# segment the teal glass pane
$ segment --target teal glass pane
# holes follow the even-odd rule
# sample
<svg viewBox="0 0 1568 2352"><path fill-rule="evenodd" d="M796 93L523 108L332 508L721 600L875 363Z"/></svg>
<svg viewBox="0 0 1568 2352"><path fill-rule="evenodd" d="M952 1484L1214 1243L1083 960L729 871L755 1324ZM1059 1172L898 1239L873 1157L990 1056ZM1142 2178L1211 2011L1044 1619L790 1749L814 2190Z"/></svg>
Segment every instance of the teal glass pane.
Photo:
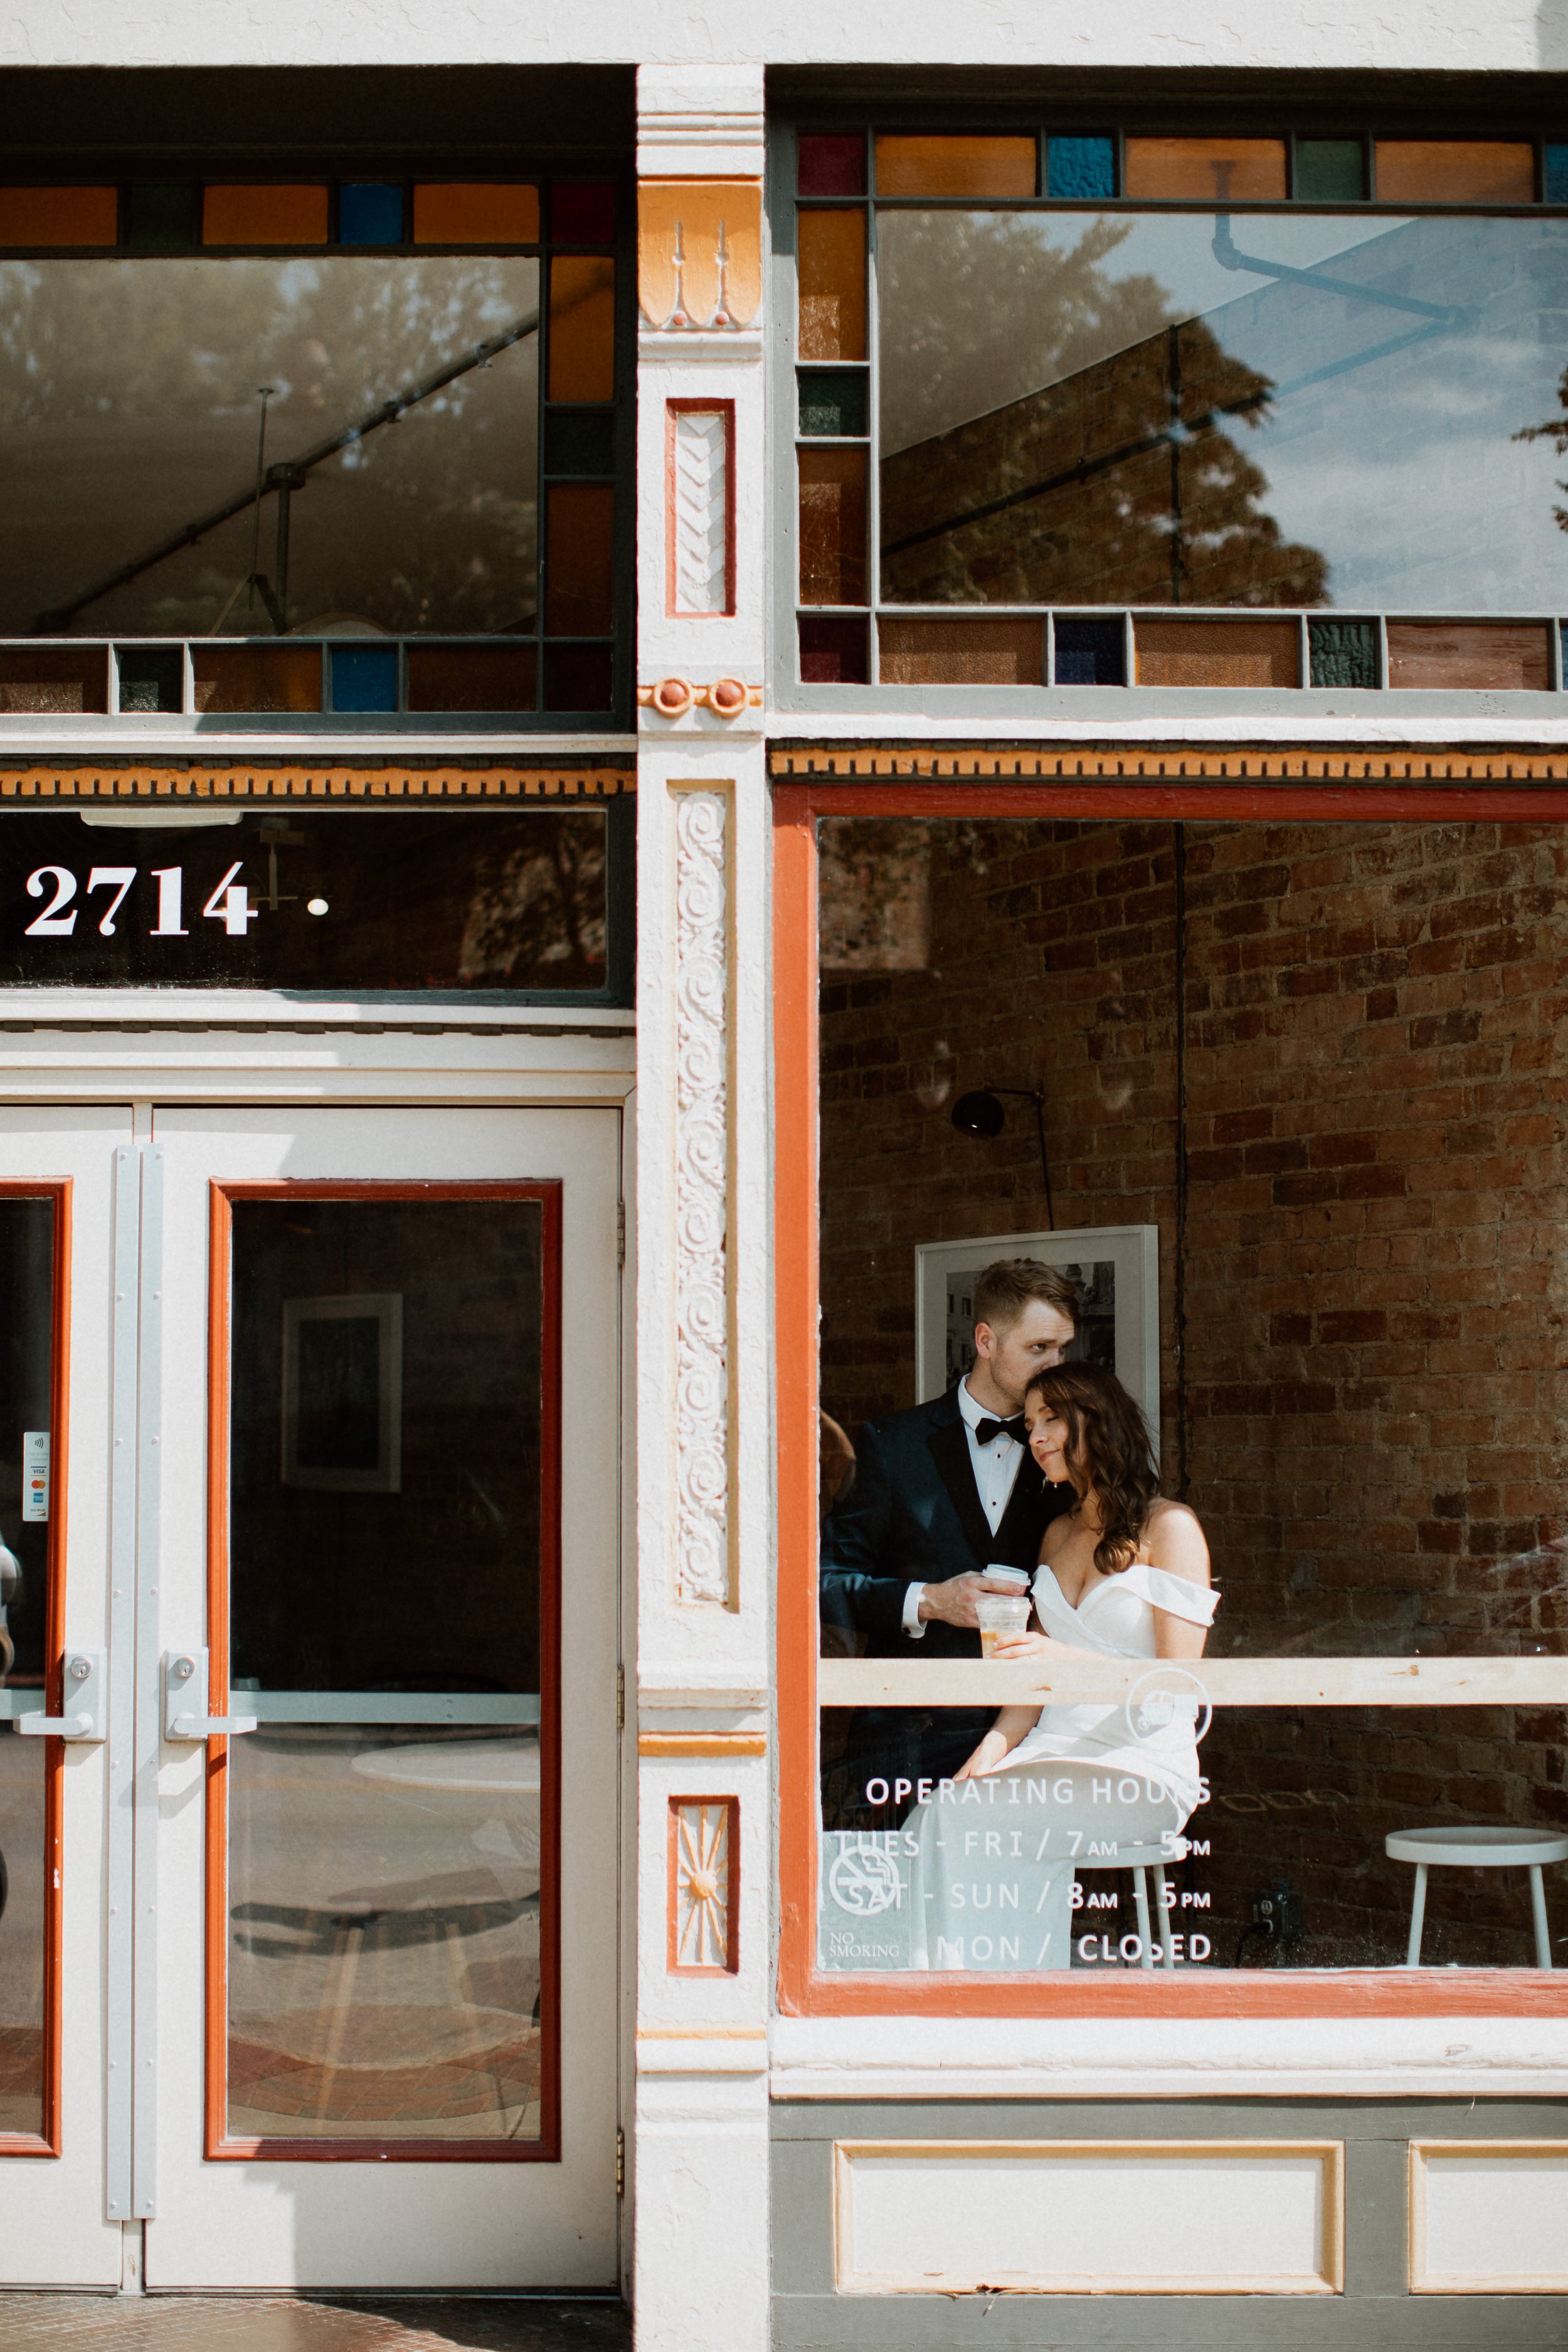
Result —
<svg viewBox="0 0 1568 2352"><path fill-rule="evenodd" d="M868 376L864 370L802 370L799 373L799 430L803 437L863 437L868 432Z"/></svg>
<svg viewBox="0 0 1568 2352"><path fill-rule="evenodd" d="M192 184L133 184L125 189L122 201L123 241L133 249L165 250L189 247L197 242L198 189Z"/></svg>
<svg viewBox="0 0 1568 2352"><path fill-rule="evenodd" d="M384 713L397 709L397 652L395 646L339 646L331 649L331 704L337 712Z"/></svg>
<svg viewBox="0 0 1568 2352"><path fill-rule="evenodd" d="M1293 194L1298 200L1330 202L1359 202L1365 197L1365 161L1363 142L1357 139L1331 140L1296 140Z"/></svg>
<svg viewBox="0 0 1568 2352"><path fill-rule="evenodd" d="M547 414L545 427L545 471L549 476L606 477L615 472L614 417L606 413L554 410Z"/></svg>
<svg viewBox="0 0 1568 2352"><path fill-rule="evenodd" d="M342 245L394 246L405 241L404 190L399 184L345 184L340 187L338 205L339 219L338 242Z"/></svg>
<svg viewBox="0 0 1568 2352"><path fill-rule="evenodd" d="M1568 204L1568 145L1548 142L1543 148L1543 199L1550 204Z"/></svg>
<svg viewBox="0 0 1568 2352"><path fill-rule="evenodd" d="M1052 135L1047 142L1047 193L1053 198L1083 201L1112 199L1117 194L1114 140L1108 136L1069 137Z"/></svg>
<svg viewBox="0 0 1568 2352"><path fill-rule="evenodd" d="M1370 621L1310 619L1310 683L1313 688L1376 688L1380 683L1376 624Z"/></svg>

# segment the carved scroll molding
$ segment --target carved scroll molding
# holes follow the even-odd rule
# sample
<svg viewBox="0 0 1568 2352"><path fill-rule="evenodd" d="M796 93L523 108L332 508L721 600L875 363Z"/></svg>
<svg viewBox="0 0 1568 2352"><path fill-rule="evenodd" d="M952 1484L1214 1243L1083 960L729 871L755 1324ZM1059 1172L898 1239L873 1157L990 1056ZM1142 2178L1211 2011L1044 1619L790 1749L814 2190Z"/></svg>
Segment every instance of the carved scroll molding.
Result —
<svg viewBox="0 0 1568 2352"><path fill-rule="evenodd" d="M671 1974L734 1974L738 1969L739 1801L732 1797L680 1797L669 1799L667 1969Z"/></svg>
<svg viewBox="0 0 1568 2352"><path fill-rule="evenodd" d="M675 1294L677 1340L675 1416L677 1534L676 1599L682 1603L731 1608L736 1601L730 1492L732 1445L730 1378L731 1290L728 1230L731 1149L730 796L727 788L674 786L677 1111L675 1142Z"/></svg>

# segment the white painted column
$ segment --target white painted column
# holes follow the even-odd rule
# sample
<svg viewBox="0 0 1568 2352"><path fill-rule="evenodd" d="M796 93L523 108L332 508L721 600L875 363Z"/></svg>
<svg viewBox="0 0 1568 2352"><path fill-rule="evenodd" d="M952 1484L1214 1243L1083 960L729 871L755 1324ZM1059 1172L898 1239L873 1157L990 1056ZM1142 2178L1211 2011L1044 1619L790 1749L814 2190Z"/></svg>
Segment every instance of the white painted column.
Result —
<svg viewBox="0 0 1568 2352"><path fill-rule="evenodd" d="M765 2352L769 2336L767 2031L772 1977L770 1318L767 1154L768 804L761 717L763 681L763 90L761 68L642 67L638 79L639 268L637 1429L638 1934L633 2293L640 2352Z"/></svg>

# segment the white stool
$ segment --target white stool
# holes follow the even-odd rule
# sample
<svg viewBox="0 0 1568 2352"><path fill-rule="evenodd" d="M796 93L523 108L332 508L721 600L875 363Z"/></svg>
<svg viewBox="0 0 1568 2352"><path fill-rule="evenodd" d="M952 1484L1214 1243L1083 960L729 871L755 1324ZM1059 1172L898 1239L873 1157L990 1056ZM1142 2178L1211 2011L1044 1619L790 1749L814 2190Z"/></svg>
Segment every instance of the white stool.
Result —
<svg viewBox="0 0 1568 2352"><path fill-rule="evenodd" d="M1116 1856L1090 1861L1078 1860L1074 1864L1075 1878L1087 1870L1131 1871L1133 1874L1135 1905L1142 1951L1139 1966L1148 1970L1155 1967L1148 1896L1147 1872L1152 1868L1155 1874L1156 1903L1160 1916L1160 1940L1163 1967L1173 1970L1176 1965L1170 1907L1167 1898L1165 1871L1173 1864L1185 1859L1189 1849L1185 1838L1175 1837L1167 1843L1120 1842Z"/></svg>
<svg viewBox="0 0 1568 2352"><path fill-rule="evenodd" d="M1406 1966L1419 1965L1428 1867L1458 1866L1478 1868L1528 1867L1530 1873L1537 1966L1550 1969L1552 1965L1542 1874L1542 1865L1568 1860L1568 1834L1505 1827L1418 1827L1387 1834L1384 1850L1390 1858L1415 1864L1415 1873Z"/></svg>

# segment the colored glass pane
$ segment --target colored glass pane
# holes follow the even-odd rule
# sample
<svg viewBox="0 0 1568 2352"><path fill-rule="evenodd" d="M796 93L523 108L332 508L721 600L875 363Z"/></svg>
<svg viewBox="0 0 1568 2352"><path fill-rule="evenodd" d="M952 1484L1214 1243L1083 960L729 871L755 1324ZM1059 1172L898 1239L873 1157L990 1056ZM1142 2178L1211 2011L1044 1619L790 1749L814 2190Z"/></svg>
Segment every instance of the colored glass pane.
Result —
<svg viewBox="0 0 1568 2352"><path fill-rule="evenodd" d="M1134 625L1137 680L1142 686L1235 688L1292 688L1300 683L1299 634L1295 621L1191 620L1139 617Z"/></svg>
<svg viewBox="0 0 1568 2352"><path fill-rule="evenodd" d="M1536 193L1533 148L1526 142L1379 141L1375 143L1376 196L1381 203L1496 204L1531 203Z"/></svg>
<svg viewBox="0 0 1568 2352"><path fill-rule="evenodd" d="M857 210L807 210L797 215L797 251L800 357L805 360L864 360L867 355L866 233L864 212Z"/></svg>
<svg viewBox="0 0 1568 2352"><path fill-rule="evenodd" d="M802 133L797 140L797 189L804 195L857 195L866 193L866 143L861 134Z"/></svg>
<svg viewBox="0 0 1568 2352"><path fill-rule="evenodd" d="M318 246L328 242L329 191L324 185L297 184L212 185L205 188L202 240L207 246Z"/></svg>
<svg viewBox="0 0 1568 2352"><path fill-rule="evenodd" d="M1120 619L1057 617L1054 624L1054 684L1121 686L1125 681L1125 652L1123 625Z"/></svg>
<svg viewBox="0 0 1568 2352"><path fill-rule="evenodd" d="M1543 149L1543 176L1542 197L1546 203L1557 205L1568 204L1568 144L1548 142Z"/></svg>
<svg viewBox="0 0 1568 2352"><path fill-rule="evenodd" d="M1072 201L1113 199L1116 194L1115 141L1108 136L1066 136L1051 134L1047 145L1047 191L1050 197Z"/></svg>
<svg viewBox="0 0 1568 2352"><path fill-rule="evenodd" d="M1031 137L973 137L951 134L919 135L886 134L876 138L877 191L881 196L1033 197L1037 193L1037 142Z"/></svg>
<svg viewBox="0 0 1568 2352"><path fill-rule="evenodd" d="M610 486L561 485L547 489L546 585L546 628L554 635L592 635L609 633L614 609L614 490Z"/></svg>
<svg viewBox="0 0 1568 2352"><path fill-rule="evenodd" d="M201 191L193 184L133 184L124 190L122 207L123 237L127 247L140 250L182 250L198 242Z"/></svg>
<svg viewBox="0 0 1568 2352"><path fill-rule="evenodd" d="M321 709L321 658L318 646L194 646L192 654L196 711L206 713L284 711L314 712Z"/></svg>
<svg viewBox="0 0 1568 2352"><path fill-rule="evenodd" d="M1545 625L1535 623L1486 622L1390 622L1386 624L1389 688L1394 688L1509 691L1542 691L1551 686L1549 637Z"/></svg>
<svg viewBox="0 0 1568 2352"><path fill-rule="evenodd" d="M395 646L334 646L329 649L331 708L339 712L387 713L398 708L398 656Z"/></svg>
<svg viewBox="0 0 1568 2352"><path fill-rule="evenodd" d="M802 682L826 684L859 684L868 680L868 632L866 621L860 619L801 616L799 623L799 663Z"/></svg>
<svg viewBox="0 0 1568 2352"><path fill-rule="evenodd" d="M548 645L543 649L543 707L548 712L605 711L613 708L613 651L609 646Z"/></svg>
<svg viewBox="0 0 1568 2352"><path fill-rule="evenodd" d="M550 266L550 331L548 396L553 402L605 402L613 398L615 376L615 263L606 257L554 257Z"/></svg>
<svg viewBox="0 0 1568 2352"><path fill-rule="evenodd" d="M1124 150L1125 194L1131 199L1212 202L1282 200L1287 194L1285 142L1279 139L1128 137Z"/></svg>
<svg viewBox="0 0 1568 2352"><path fill-rule="evenodd" d="M1366 192L1365 152L1360 139L1329 140L1299 139L1295 142L1292 192L1297 200L1340 203L1363 201Z"/></svg>
<svg viewBox="0 0 1568 2352"><path fill-rule="evenodd" d="M879 665L881 682L897 685L1039 686L1043 680L1044 624L1037 618L984 619L965 617L932 619L885 618L879 625Z"/></svg>
<svg viewBox="0 0 1568 2352"><path fill-rule="evenodd" d="M407 708L416 711L454 711L531 710L536 701L537 649L532 646L414 645L407 649Z"/></svg>
<svg viewBox="0 0 1568 2352"><path fill-rule="evenodd" d="M102 646L85 646L81 648L0 650L0 712L34 715L104 712L107 709L107 661Z"/></svg>
<svg viewBox="0 0 1568 2352"><path fill-rule="evenodd" d="M860 437L867 434L868 378L864 370L817 371L802 369L799 373L799 431L805 436Z"/></svg>
<svg viewBox="0 0 1568 2352"><path fill-rule="evenodd" d="M1309 623L1310 683L1313 688L1373 689L1379 685L1378 633L1375 622L1357 620L1343 621L1313 617Z"/></svg>
<svg viewBox="0 0 1568 2352"><path fill-rule="evenodd" d="M115 246L118 236L118 190L111 186L0 186L0 245L13 247Z"/></svg>
<svg viewBox="0 0 1568 2352"><path fill-rule="evenodd" d="M416 185L413 192L413 243L421 244L487 246L537 243L540 233L539 193L536 184L519 183L427 183Z"/></svg>
<svg viewBox="0 0 1568 2352"><path fill-rule="evenodd" d="M615 472L615 417L604 413L552 410L546 413L544 442L545 472L550 475L606 476Z"/></svg>
<svg viewBox="0 0 1568 2352"><path fill-rule="evenodd" d="M559 243L596 245L613 242L616 229L616 189L612 184L552 181L550 194L550 223L552 238Z"/></svg>
<svg viewBox="0 0 1568 2352"><path fill-rule="evenodd" d="M405 237L405 195L402 184L384 183L357 184L343 184L338 191L338 242L344 246L387 246L402 244Z"/></svg>
<svg viewBox="0 0 1568 2352"><path fill-rule="evenodd" d="M119 707L121 712L173 713L183 708L184 656L178 648L121 647L117 649Z"/></svg>
<svg viewBox="0 0 1568 2352"><path fill-rule="evenodd" d="M865 602L867 579L867 454L863 449L837 447L815 449L807 447L799 452L800 602L808 604L858 604Z"/></svg>

